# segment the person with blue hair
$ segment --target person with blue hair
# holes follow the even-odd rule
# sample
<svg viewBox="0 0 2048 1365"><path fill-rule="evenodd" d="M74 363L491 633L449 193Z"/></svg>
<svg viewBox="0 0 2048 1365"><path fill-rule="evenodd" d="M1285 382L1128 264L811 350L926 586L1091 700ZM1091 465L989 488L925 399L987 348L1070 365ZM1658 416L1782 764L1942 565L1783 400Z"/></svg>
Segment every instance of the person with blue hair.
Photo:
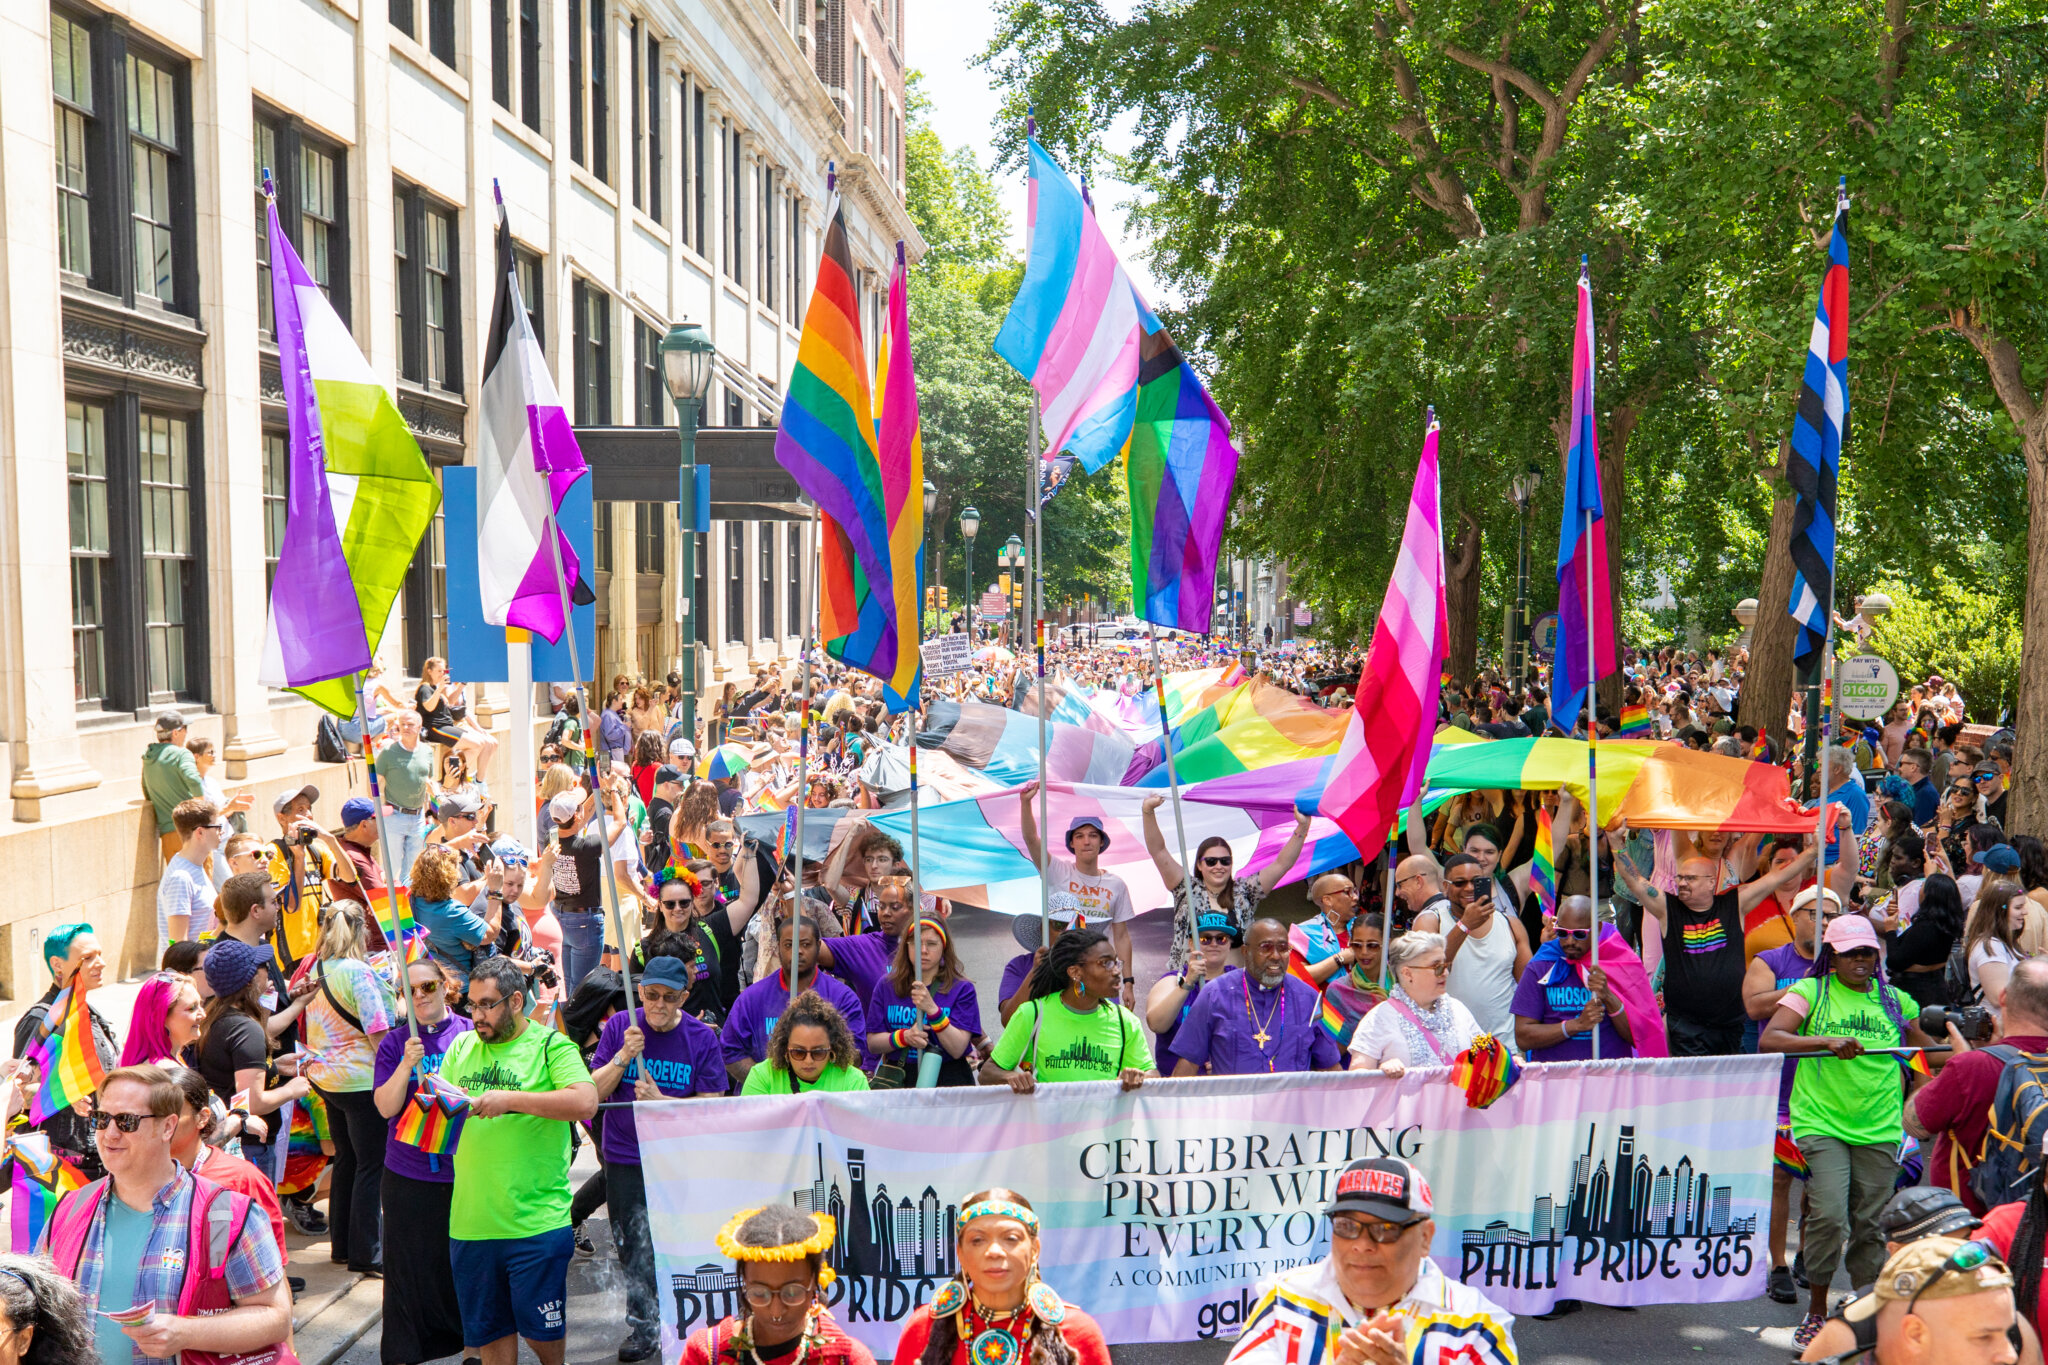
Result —
<svg viewBox="0 0 2048 1365"><path fill-rule="evenodd" d="M79 922L59 926L44 937L42 952L54 980L42 997L25 1011L15 1026L13 1056L22 1056L45 1035L51 1006L63 990L75 984L88 995L87 1006L92 1025L93 1041L104 1070L111 1072L118 1066L119 1047L112 1027L91 1003L89 993L101 985L105 967L103 951L90 923ZM49 1116L37 1127L49 1136L52 1147L81 1168L90 1180L103 1174L88 1118L70 1107ZM31 1090L36 1081L23 1078L24 1087Z"/></svg>

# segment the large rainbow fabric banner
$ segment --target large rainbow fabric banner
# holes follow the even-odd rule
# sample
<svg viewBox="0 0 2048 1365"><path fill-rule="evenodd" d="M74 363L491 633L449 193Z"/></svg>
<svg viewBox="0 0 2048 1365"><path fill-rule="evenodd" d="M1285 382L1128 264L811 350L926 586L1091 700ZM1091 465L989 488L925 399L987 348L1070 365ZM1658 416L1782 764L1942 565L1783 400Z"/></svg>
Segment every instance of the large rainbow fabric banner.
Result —
<svg viewBox="0 0 2048 1365"><path fill-rule="evenodd" d="M1136 412L1144 315L1133 288L1084 194L1032 135L1029 139L1027 254L1024 278L994 342L994 351L1029 381L1040 399L1047 459L1065 453L1077 457L1086 473L1099 471L1126 445Z"/></svg>
<svg viewBox="0 0 2048 1365"><path fill-rule="evenodd" d="M49 1218L62 1196L88 1183L82 1171L51 1149L47 1133L28 1131L7 1137L5 1163L11 1167L9 1202L11 1249L17 1255L33 1255Z"/></svg>
<svg viewBox="0 0 2048 1365"><path fill-rule="evenodd" d="M283 233L273 201L266 209L275 323L289 436L287 513L258 680L298 692L331 713L350 717L357 709L351 676L368 668L412 558L440 503L440 489L393 399Z"/></svg>
<svg viewBox="0 0 2048 1365"><path fill-rule="evenodd" d="M922 476L908 485L912 469L921 469L914 387L900 390L892 418L887 459L878 430L842 204L835 195L828 209L819 269L775 439L776 459L820 510L819 583L820 634L830 655L883 680L890 711L905 710L919 670L917 597L921 578ZM903 385L910 385L906 321L905 343L897 348ZM885 374L885 392L898 390L898 380Z"/></svg>
<svg viewBox="0 0 2048 1365"><path fill-rule="evenodd" d="M1329 1254L1326 1206L1336 1174L1349 1159L1394 1154L1415 1162L1435 1192L1435 1262L1515 1315L1546 1311L1562 1297L1618 1306L1747 1300L1762 1294L1780 1065L1774 1057L1741 1057L1532 1065L1496 1104L1473 1110L1444 1067L1411 1072L1399 1080L1343 1073L1152 1081L1128 1094L1105 1082L1049 1086L1026 1098L996 1087L655 1102L635 1104L655 1245L665 1358L676 1358L688 1333L743 1309L738 1280L713 1238L735 1208L779 1202L838 1215L838 1237L827 1258L839 1275L824 1297L840 1325L879 1356L893 1355L903 1320L957 1271L951 1225L962 1195L992 1185L1028 1190L1042 1219L1042 1274L1055 1290L1093 1315L1110 1343L1233 1337L1270 1276Z"/></svg>
<svg viewBox="0 0 2048 1365"><path fill-rule="evenodd" d="M1138 617L1162 626L1208 635L1212 625L1217 559L1223 527L1228 516L1239 459L1229 422L1163 327L1142 336L1135 417L1125 461L1131 520L1130 553L1133 599Z"/></svg>
<svg viewBox="0 0 2048 1365"><path fill-rule="evenodd" d="M1203 702L1182 711L1170 695L1168 705L1175 708L1175 775L1186 784L1265 768L1279 763L1337 753L1350 713L1325 709L1291 691L1254 679L1212 696L1205 692ZM1140 785L1166 787L1168 777L1156 729L1152 741L1139 747Z"/></svg>
<svg viewBox="0 0 2048 1365"><path fill-rule="evenodd" d="M1599 809L1603 825L1622 818L1631 828L1785 832L1811 832L1815 815L1792 800L1785 770L1742 758L1691 751L1681 744L1613 740L1599 743ZM1437 750L1429 763L1428 780L1433 789L1569 789L1583 805L1588 797L1588 744L1579 740L1540 738L1508 740Z"/></svg>

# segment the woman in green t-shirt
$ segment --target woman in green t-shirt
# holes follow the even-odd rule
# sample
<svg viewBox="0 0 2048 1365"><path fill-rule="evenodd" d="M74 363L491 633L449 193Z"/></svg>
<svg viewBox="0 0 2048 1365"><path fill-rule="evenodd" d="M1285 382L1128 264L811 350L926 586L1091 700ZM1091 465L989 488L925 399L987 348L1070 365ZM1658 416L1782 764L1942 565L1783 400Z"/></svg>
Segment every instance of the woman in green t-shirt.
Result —
<svg viewBox="0 0 2048 1365"><path fill-rule="evenodd" d="M840 1012L813 991L803 991L784 1011L770 1036L765 1063L750 1068L740 1092L741 1096L795 1094L810 1091L849 1091L869 1089L869 1082L860 1068L853 1034Z"/></svg>
<svg viewBox="0 0 2048 1365"><path fill-rule="evenodd" d="M1018 1094L1030 1094L1037 1084L1118 1079L1127 1091L1158 1075L1142 1024L1119 1000L1122 982L1121 963L1108 936L1096 930L1068 930L1056 939L1029 981L1030 998L1014 1012L980 1074L984 1084L1006 1084Z"/></svg>
<svg viewBox="0 0 2048 1365"><path fill-rule="evenodd" d="M1787 989L1761 1035L1760 1051L1801 1056L1790 1099L1791 1133L1808 1164L1807 1213L1802 1242L1810 1293L1810 1310L1795 1333L1795 1344L1806 1346L1826 1319L1828 1291L1839 1263L1846 1258L1853 1284L1871 1284L1884 1264L1887 1246L1877 1220L1897 1181L1906 1080L1898 1054L1878 1049L1929 1046L1930 1040L1906 1016L1902 996L1881 980L1881 941L1869 920L1860 914L1842 914L1825 931L1823 950L1807 977Z"/></svg>

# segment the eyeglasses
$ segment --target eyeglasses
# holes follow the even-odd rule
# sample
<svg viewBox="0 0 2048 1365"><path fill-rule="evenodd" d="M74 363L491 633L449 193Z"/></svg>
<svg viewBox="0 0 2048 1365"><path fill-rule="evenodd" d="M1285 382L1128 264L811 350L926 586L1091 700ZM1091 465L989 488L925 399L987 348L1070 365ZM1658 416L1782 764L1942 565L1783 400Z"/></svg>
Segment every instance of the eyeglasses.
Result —
<svg viewBox="0 0 2048 1365"><path fill-rule="evenodd" d="M141 1125L152 1120L153 1115L132 1113L112 1113L94 1112L89 1119L91 1129L96 1133L104 1130L110 1126L115 1126L125 1134L134 1134Z"/></svg>
<svg viewBox="0 0 2048 1365"><path fill-rule="evenodd" d="M1951 1272L1969 1273L1984 1265L1995 1256L1995 1249L1984 1242L1972 1240L1965 1242L1948 1258L1935 1271L1913 1294L1908 1301L1907 1314L1912 1314L1919 1298L1945 1275Z"/></svg>
<svg viewBox="0 0 2048 1365"><path fill-rule="evenodd" d="M667 1005L680 1003L685 997L680 993L670 989L641 985L640 992L643 1002L650 1005Z"/></svg>
<svg viewBox="0 0 2048 1365"><path fill-rule="evenodd" d="M1221 857L1203 857L1200 861L1203 867L1228 867L1232 865L1232 858L1228 856Z"/></svg>
<svg viewBox="0 0 2048 1365"><path fill-rule="evenodd" d="M1399 1241L1407 1233L1407 1226L1379 1220L1367 1220L1337 1215L1330 1220L1332 1236L1334 1240L1351 1241L1364 1236L1379 1245L1390 1245Z"/></svg>
<svg viewBox="0 0 2048 1365"><path fill-rule="evenodd" d="M472 995L470 1001L470 1008L473 1015L479 1012L494 1012L507 1005L509 997L501 997L494 999L486 999Z"/></svg>
<svg viewBox="0 0 2048 1365"><path fill-rule="evenodd" d="M830 1046L807 1048L791 1046L786 1049L786 1056L793 1061L828 1061L833 1053Z"/></svg>
<svg viewBox="0 0 2048 1365"><path fill-rule="evenodd" d="M411 983L411 990L414 995L432 996L437 994L441 991L443 983L439 979Z"/></svg>
<svg viewBox="0 0 2048 1365"><path fill-rule="evenodd" d="M1412 970L1429 971L1440 977L1447 976L1450 969L1448 962L1441 962L1432 964L1404 964L1398 969L1403 971Z"/></svg>
<svg viewBox="0 0 2048 1365"><path fill-rule="evenodd" d="M1323 894L1327 896L1336 896L1349 899L1358 899L1359 891L1354 887L1346 884L1331 889Z"/></svg>
<svg viewBox="0 0 2048 1365"><path fill-rule="evenodd" d="M785 1305L794 1307L807 1301L813 1293L813 1286L808 1283L788 1283L775 1290L764 1285L748 1284L743 1291L748 1303L757 1308L765 1307L778 1298Z"/></svg>

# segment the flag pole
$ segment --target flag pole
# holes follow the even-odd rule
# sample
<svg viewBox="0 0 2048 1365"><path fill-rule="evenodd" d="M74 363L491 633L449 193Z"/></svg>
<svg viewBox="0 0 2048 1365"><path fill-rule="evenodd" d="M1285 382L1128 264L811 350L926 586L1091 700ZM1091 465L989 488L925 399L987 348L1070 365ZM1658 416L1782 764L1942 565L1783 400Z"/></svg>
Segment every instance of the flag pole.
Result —
<svg viewBox="0 0 2048 1365"><path fill-rule="evenodd" d="M365 674L359 673L355 677L357 717L362 730L366 770L376 829L379 858L386 880L386 895L390 904L393 928L402 936L404 931L397 909L397 884L391 858L391 845L385 825L384 808L375 761L364 688ZM398 992L403 1002L410 1038L418 1039L418 1025L412 1002L407 941L402 937L395 947L398 964ZM372 900L366 890L366 901Z"/></svg>
<svg viewBox="0 0 2048 1365"><path fill-rule="evenodd" d="M1586 586L1587 660L1586 705L1588 764L1588 807L1589 891L1592 904L1591 923L1592 938L1591 963L1593 970L1599 970L1601 932L1598 844L1599 840L1599 805L1597 785L1597 711L1595 686L1597 626L1595 621L1593 556L1589 551L1586 555ZM1600 1033L1597 1024L1591 1035L1591 1060L1600 1061ZM1589 509L1584 515L1584 545L1591 546L1592 515ZM1597 479L1597 457L1594 474Z"/></svg>
<svg viewBox="0 0 2048 1365"><path fill-rule="evenodd" d="M635 998L631 965L632 946L624 933L603 784L608 774L599 773L594 745L595 721L588 688L582 678L571 605L561 553L559 524L555 510L550 507L543 529L553 566L564 623L564 635L568 648L572 686L578 698L586 765L590 769L599 835L603 845L601 890L620 948L620 971L626 999L629 1022Z"/></svg>
<svg viewBox="0 0 2048 1365"><path fill-rule="evenodd" d="M1049 950L1051 942L1050 919L1049 845L1047 779L1047 734L1044 710L1043 670L1043 642L1040 638L1037 649L1038 682L1037 686L1039 745L1037 822L1040 836L1037 864L1041 906L1041 946ZM1042 436L1038 398L1034 393L1031 403L1028 446L1029 464L1024 506L1035 537L1042 508L1038 506L1042 458L1040 452ZM1025 604L1027 614L1033 610L1031 575L1036 571L1039 557L1036 549L1027 551L1028 561L1024 568Z"/></svg>
<svg viewBox="0 0 2048 1365"><path fill-rule="evenodd" d="M1385 857L1384 898L1382 921L1382 950L1379 971L1379 982L1382 993L1389 992L1389 980L1390 944L1393 936L1393 916L1395 896L1394 884L1397 861L1393 839L1390 835Z"/></svg>
<svg viewBox="0 0 2048 1365"><path fill-rule="evenodd" d="M1189 864L1184 828L1181 797L1173 755L1172 732L1158 644L1156 623L1148 622L1148 633L1156 692L1161 712L1162 742L1168 774L1178 850L1183 873L1184 893L1180 898L1181 914L1188 922L1188 944L1193 945L1197 938L1197 925L1193 912L1193 882L1198 870Z"/></svg>
<svg viewBox="0 0 2048 1365"><path fill-rule="evenodd" d="M785 965L789 999L793 1002L798 986L799 974L797 945L803 921L803 851L808 775L808 743L811 725L811 655L814 625L820 606L812 589L809 563L817 558L819 547L819 507L812 501L806 527L808 553L800 558L799 569L806 599L799 661L802 699L796 812L794 817L793 908L789 952ZM782 870L777 868L778 880Z"/></svg>

